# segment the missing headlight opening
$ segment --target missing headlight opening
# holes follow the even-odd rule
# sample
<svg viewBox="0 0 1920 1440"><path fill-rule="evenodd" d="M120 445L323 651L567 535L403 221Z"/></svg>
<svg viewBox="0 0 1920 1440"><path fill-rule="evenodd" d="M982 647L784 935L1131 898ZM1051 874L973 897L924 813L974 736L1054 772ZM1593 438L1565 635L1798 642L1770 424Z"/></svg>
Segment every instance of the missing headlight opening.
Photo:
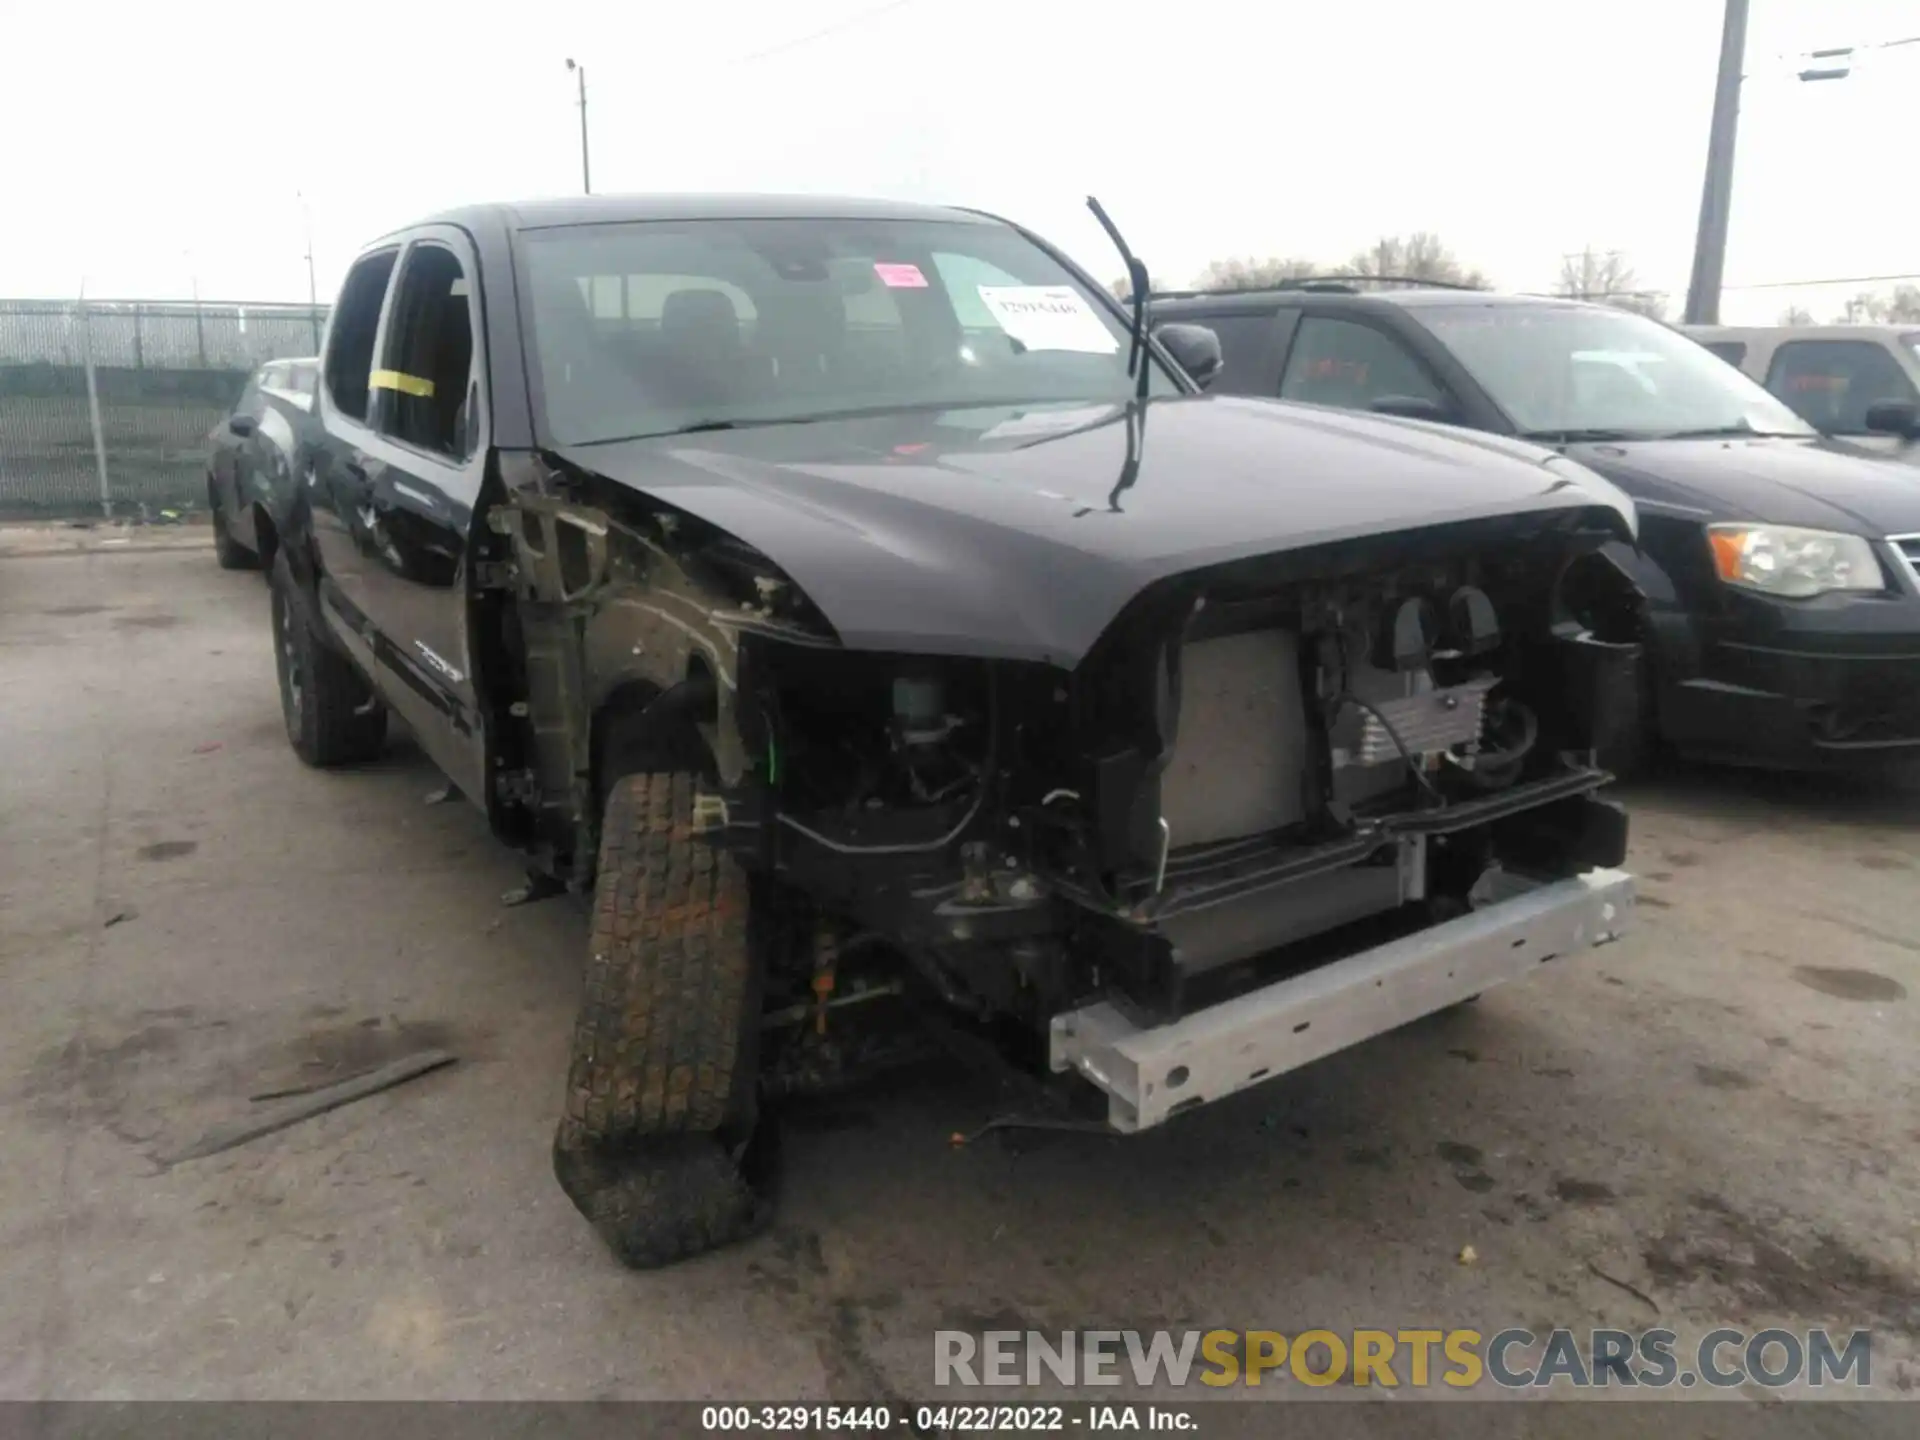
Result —
<svg viewBox="0 0 1920 1440"><path fill-rule="evenodd" d="M1624 822L1591 794L1607 777L1591 763L1593 707L1564 704L1567 683L1603 690L1619 652L1555 616L1561 559L1583 548L1577 531L1549 546L1495 529L1479 545L1403 539L1385 566L1379 545L1187 576L1140 596L1070 675L1047 665L846 651L754 632L739 640L739 693L730 709L750 771L723 790L731 843L849 931L893 937L885 952L946 1005L1004 1030L1009 1020L1038 1047L1054 1016L1105 998L1150 1021L1174 1018L1326 959L1473 909L1475 888L1496 870L1555 880L1621 860Z"/></svg>

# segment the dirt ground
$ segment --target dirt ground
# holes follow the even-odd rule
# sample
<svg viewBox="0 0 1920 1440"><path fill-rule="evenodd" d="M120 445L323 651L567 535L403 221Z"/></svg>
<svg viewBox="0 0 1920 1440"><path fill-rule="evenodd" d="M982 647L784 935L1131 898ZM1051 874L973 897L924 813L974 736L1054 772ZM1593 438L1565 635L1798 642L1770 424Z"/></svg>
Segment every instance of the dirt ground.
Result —
<svg viewBox="0 0 1920 1440"><path fill-rule="evenodd" d="M1812 782L1685 770L1630 793L1643 905L1633 938L1132 1140L1027 1132L949 1143L994 1114L995 1092L973 1076L938 1073L794 1116L782 1218L763 1239L662 1273L625 1273L612 1263L553 1183L548 1160L586 926L570 901L502 908L519 870L464 803L428 805L437 777L405 742L367 770L319 775L296 762L281 732L260 577L218 572L207 549L129 546L0 559L0 1397L927 1398L935 1329L1435 1327L1873 1326L1876 1389L1907 1394L1920 1384L1920 1211L1920 784ZM458 1053L456 1066L224 1154L168 1166L162 1157L266 1092L349 1073L427 1042Z"/></svg>

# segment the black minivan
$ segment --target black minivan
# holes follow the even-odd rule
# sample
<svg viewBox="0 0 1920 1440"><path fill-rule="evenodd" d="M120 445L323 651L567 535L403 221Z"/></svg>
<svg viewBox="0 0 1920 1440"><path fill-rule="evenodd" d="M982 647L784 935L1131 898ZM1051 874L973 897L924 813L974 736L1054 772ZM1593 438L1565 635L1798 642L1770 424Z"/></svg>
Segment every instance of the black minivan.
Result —
<svg viewBox="0 0 1920 1440"><path fill-rule="evenodd" d="M1823 437L1763 387L1674 329L1634 313L1576 301L1427 286L1367 289L1311 280L1284 289L1155 297L1154 322L1198 322L1218 333L1225 362L1210 389L1475 428L1555 447L1622 487L1640 509L1640 548L1615 543L1584 586L1583 619L1602 635L1642 642L1646 660L1641 736L1702 758L1797 768L1920 757L1920 471Z"/></svg>

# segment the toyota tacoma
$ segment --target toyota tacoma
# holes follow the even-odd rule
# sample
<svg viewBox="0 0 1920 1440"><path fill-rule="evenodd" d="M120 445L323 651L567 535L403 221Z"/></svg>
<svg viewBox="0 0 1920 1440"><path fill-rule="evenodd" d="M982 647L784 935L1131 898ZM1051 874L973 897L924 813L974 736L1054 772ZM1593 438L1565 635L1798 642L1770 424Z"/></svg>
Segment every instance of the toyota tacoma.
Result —
<svg viewBox="0 0 1920 1440"><path fill-rule="evenodd" d="M1634 647L1596 637L1567 610L1560 582L1582 555L1635 539L1632 502L1580 465L1531 446L1402 419L1203 394L1221 351L1200 326L1148 327L1057 250L1012 223L967 210L865 201L713 196L583 199L462 209L385 236L354 260L332 314L287 518L262 527L284 718L294 750L317 767L373 756L394 716L528 863L530 890L591 896L591 932L553 1163L563 1189L622 1261L657 1266L749 1234L768 1218L773 1105L894 1063L924 1027L1026 1065L1049 1093L1079 1092L1116 1131L1138 1131L1615 937L1629 921L1625 819L1593 758L1609 726L1633 711Z"/></svg>

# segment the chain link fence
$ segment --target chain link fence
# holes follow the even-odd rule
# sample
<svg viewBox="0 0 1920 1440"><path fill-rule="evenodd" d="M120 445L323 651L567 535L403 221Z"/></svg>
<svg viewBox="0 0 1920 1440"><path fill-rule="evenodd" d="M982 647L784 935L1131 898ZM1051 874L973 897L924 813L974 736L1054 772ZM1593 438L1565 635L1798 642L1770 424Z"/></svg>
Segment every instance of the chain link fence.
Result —
<svg viewBox="0 0 1920 1440"><path fill-rule="evenodd" d="M204 506L209 436L240 393L249 374L266 360L317 354L327 307L280 304L0 300L0 518L137 517Z"/></svg>

